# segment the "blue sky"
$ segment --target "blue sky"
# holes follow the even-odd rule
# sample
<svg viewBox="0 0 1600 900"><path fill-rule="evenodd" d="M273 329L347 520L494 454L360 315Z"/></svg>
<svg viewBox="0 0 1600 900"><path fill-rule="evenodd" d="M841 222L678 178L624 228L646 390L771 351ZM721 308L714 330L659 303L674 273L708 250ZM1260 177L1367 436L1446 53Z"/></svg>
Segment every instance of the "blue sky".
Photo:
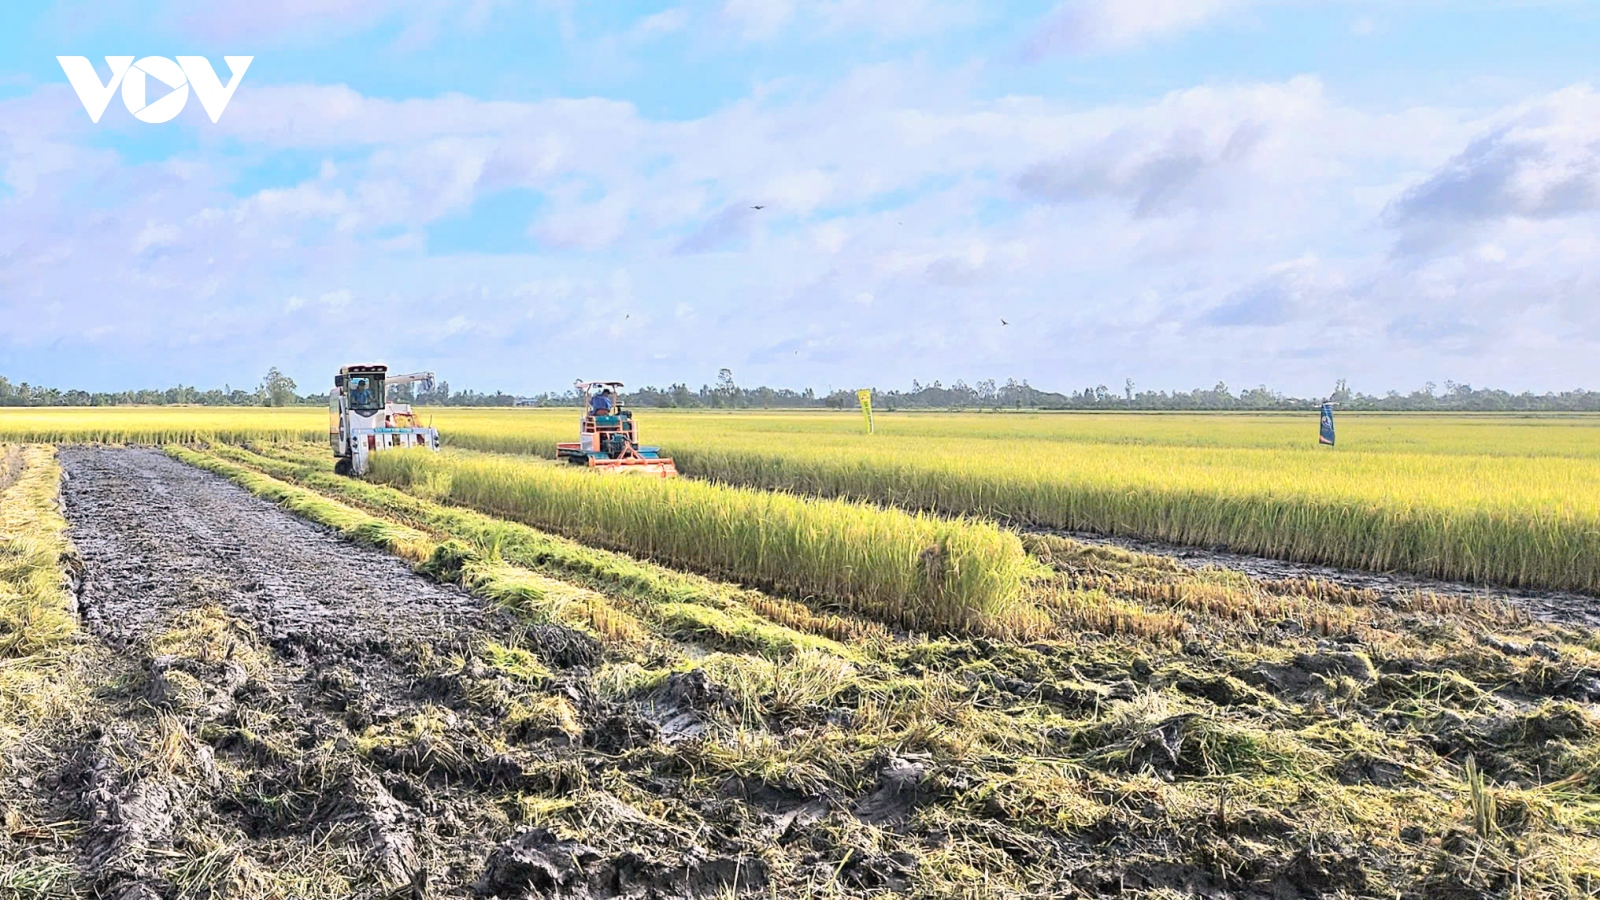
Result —
<svg viewBox="0 0 1600 900"><path fill-rule="evenodd" d="M1343 378L1369 392L1447 380L1534 390L1594 387L1600 325L1595 263L1600 246L1600 8L1561 0L709 0L585 3L557 0L260 0L250 4L12 2L0 38L0 373L16 380L98 389L190 383L252 385L274 364L310 388L353 360L431 369L453 384L525 392L562 388L578 376L700 385L728 366L742 383L830 388L1011 377L1068 391L1132 378L1141 389L1264 384L1308 396ZM255 57L221 122L211 123L194 98L172 123L140 123L116 99L93 125L55 56L107 57L205 55L225 78L224 55Z"/></svg>

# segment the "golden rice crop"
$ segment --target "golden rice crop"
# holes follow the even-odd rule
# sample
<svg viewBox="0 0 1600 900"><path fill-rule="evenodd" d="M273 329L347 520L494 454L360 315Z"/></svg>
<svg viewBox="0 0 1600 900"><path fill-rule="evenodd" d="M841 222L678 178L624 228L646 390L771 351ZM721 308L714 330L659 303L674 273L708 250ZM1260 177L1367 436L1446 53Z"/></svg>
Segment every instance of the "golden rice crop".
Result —
<svg viewBox="0 0 1600 900"><path fill-rule="evenodd" d="M1589 416L1342 416L1341 447L1332 450L1315 445L1315 416L1248 415L917 414L880 417L878 435L861 435L859 416L810 413L687 413L650 410L640 415L646 441L661 444L686 474L727 484L868 501L905 508L1192 544L1225 546L1244 552L1342 566L1544 588L1600 592L1600 418ZM573 428L571 411L450 410L438 415L448 441L460 446L550 455L555 441Z"/></svg>
<svg viewBox="0 0 1600 900"><path fill-rule="evenodd" d="M1038 412L887 412L877 412L875 440L898 437L927 439L923 452L942 454L945 440L980 440L1017 449L1042 442L1110 446L1282 449L1316 453L1317 412L1296 413ZM1600 414L1522 414L1339 413L1339 453L1419 453L1433 455L1552 457L1600 459ZM781 444L785 440L866 439L860 413L816 410L750 411L650 409L638 410L643 440L675 448L690 442ZM577 409L518 409L434 408L426 411L442 430L479 449L509 450L514 443L542 455L553 455L548 442L574 439Z"/></svg>
<svg viewBox="0 0 1600 900"><path fill-rule="evenodd" d="M880 413L877 435L863 435L858 413L640 410L642 438L665 448L687 475L724 484L870 502L900 508L1196 544L1328 564L1535 587L1600 592L1600 417L1585 415L1487 415L1353 414L1340 416L1340 447L1332 450L1315 446L1315 414ZM322 438L326 414L316 409L109 408L105 409L0 409L0 439L140 441ZM427 410L449 445L552 457L556 441L573 439L577 410L451 409Z"/></svg>
<svg viewBox="0 0 1600 900"><path fill-rule="evenodd" d="M942 519L846 502L803 498L781 493L732 488L695 481L600 475L556 464L502 456L395 452L374 455L372 478L588 542L727 577L830 600L863 615L914 628L960 629L1014 618L1030 562L1017 537L990 524Z"/></svg>
<svg viewBox="0 0 1600 900"><path fill-rule="evenodd" d="M327 440L328 415L325 409L310 407L265 408L259 407L120 407L0 408L0 440L45 443L133 443L153 445L215 441L234 442L253 440Z"/></svg>

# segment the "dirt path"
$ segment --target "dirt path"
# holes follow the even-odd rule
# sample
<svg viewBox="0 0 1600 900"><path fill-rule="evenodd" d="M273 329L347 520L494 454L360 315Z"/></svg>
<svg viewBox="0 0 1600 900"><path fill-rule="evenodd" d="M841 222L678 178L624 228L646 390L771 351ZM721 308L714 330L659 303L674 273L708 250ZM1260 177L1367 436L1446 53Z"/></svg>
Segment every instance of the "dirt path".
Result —
<svg viewBox="0 0 1600 900"><path fill-rule="evenodd" d="M398 559L341 540L209 473L183 465L156 450L73 448L60 450L69 533L85 565L79 600L86 623L116 649L101 676L107 703L51 785L61 818L84 823L74 854L81 879L95 895L145 900L191 895L346 896L434 878L439 894L464 894L473 882L495 824L487 784L519 768L472 735L470 725L439 704L456 690L438 661L471 654L486 639L519 640L512 624L456 588L425 581ZM204 863L218 853L232 854L226 867ZM417 760L413 739L420 728L426 747ZM446 755L451 765L435 766L427 753ZM355 752L361 741L380 744L376 751ZM388 766L386 753L406 761Z"/></svg>
<svg viewBox="0 0 1600 900"><path fill-rule="evenodd" d="M1116 547L1136 552L1172 558L1184 565L1196 569L1212 566L1234 570L1259 579L1315 579L1357 589L1372 590L1386 596L1423 592L1453 597L1501 602L1523 610L1539 621L1600 629L1600 598L1571 593L1502 588L1431 579L1398 573L1378 573L1272 559L1217 550L1083 533L1043 530L1089 544Z"/></svg>
<svg viewBox="0 0 1600 900"><path fill-rule="evenodd" d="M59 451L69 532L84 565L79 604L88 627L117 652L96 648L93 677L99 702L33 787L48 822L71 823L74 839L59 852L76 873L72 894L133 900L170 900L200 896L313 900L561 896L575 900L604 897L697 898L765 887L765 865L738 839L618 820L619 846L606 852L558 838L522 811L556 803L643 739L648 721L593 694L590 673L604 652L598 639L556 623L537 624L492 611L461 590L424 580L396 558L343 541L217 477L150 450L65 447Z"/></svg>
<svg viewBox="0 0 1600 900"><path fill-rule="evenodd" d="M275 648L382 647L407 640L483 628L481 604L463 592L416 577L404 562L379 551L350 544L216 476L185 465L156 450L69 447L58 454L67 477L62 491L74 541L87 570L80 594L84 616L94 630L115 643L124 643L168 624L177 611L212 602L259 629Z"/></svg>

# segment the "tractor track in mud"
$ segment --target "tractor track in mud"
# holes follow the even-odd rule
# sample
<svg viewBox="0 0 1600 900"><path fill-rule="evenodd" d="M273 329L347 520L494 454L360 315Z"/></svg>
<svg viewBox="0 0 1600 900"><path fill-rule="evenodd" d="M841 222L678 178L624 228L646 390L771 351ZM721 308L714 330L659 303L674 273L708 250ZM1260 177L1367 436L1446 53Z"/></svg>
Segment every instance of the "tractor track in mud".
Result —
<svg viewBox="0 0 1600 900"><path fill-rule="evenodd" d="M1427 593L1474 602L1499 603L1523 611L1536 620L1552 624L1600 629L1600 598L1575 593L1502 587L1434 579L1402 573L1382 573L1276 559L1232 552L1221 548L1205 548L1090 533L1039 528L1022 528L1018 531L1054 535L1097 546L1104 546L1171 559L1192 570L1214 567L1236 571L1260 580L1314 579L1353 589L1374 591L1387 599L1415 593Z"/></svg>
<svg viewBox="0 0 1600 900"><path fill-rule="evenodd" d="M101 705L39 789L61 819L83 823L73 851L81 882L91 895L137 900L199 895L182 879L196 872L230 886L217 896L307 896L309 872L338 872L358 897L523 897L544 877L568 897L695 897L750 878L733 858L693 850L695 861L678 867L663 861L683 848L618 857L509 825L503 810L524 793L549 789L545 765L582 768L586 747L555 731L505 731L506 709L552 691L576 698L584 725L615 719L614 710L590 700L589 672L601 653L591 638L557 625L531 625L490 609L463 590L425 580L396 557L345 541L219 478L149 449L62 447L62 500L83 570L78 606L87 626L112 652L100 654ZM553 673L554 685L529 685L486 670L481 658L486 640L532 652ZM639 836L640 853L652 850L649 835ZM565 858L588 853L581 868Z"/></svg>
<svg viewBox="0 0 1600 900"><path fill-rule="evenodd" d="M257 627L276 648L334 646L381 650L390 644L450 633L484 630L487 619L479 602L460 590L416 577L404 562L378 550L352 545L222 479L148 449L63 448L58 454L66 477L61 491L71 528L69 535L87 569L79 594L83 615L94 631L115 644L128 642L169 621L174 612L210 601Z"/></svg>
<svg viewBox="0 0 1600 900"><path fill-rule="evenodd" d="M350 833L377 886L426 877L429 830L421 812L393 795L408 788L437 811L476 803L469 790L431 790L424 784L407 785L347 754L330 754L323 748L348 744L364 727L413 715L429 700L406 664L421 649L448 652L507 629L459 589L425 581L392 555L347 543L225 481L149 449L61 448L62 500L84 572L78 588L80 613L89 629L118 651L122 679L137 687L112 701L112 715L96 726L61 776L62 795L78 798L70 810L88 825L79 850L79 869L97 892L127 898L169 897L176 887L160 875L162 858L207 836L244 835L270 860L287 838L330 826ZM156 655L147 642L209 608L240 624L224 660ZM151 710L188 723L176 760L151 764L152 729L147 718ZM304 819L240 798L298 793L296 768L317 767L318 789L306 791ZM274 735L240 738L252 727L277 734L307 752L280 765L255 765ZM218 766L239 765L228 787ZM204 743L191 737L206 730L224 737ZM256 640L271 647L275 655L250 651Z"/></svg>

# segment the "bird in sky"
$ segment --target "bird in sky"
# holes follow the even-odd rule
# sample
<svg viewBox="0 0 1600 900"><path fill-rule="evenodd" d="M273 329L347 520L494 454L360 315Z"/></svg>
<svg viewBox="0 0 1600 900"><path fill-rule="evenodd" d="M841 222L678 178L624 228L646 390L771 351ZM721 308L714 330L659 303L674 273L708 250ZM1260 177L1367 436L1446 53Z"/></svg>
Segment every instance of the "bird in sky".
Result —
<svg viewBox="0 0 1600 900"><path fill-rule="evenodd" d="M765 205L755 205L750 208L757 210L761 210L765 209Z"/></svg>
<svg viewBox="0 0 1600 900"><path fill-rule="evenodd" d="M1007 326L1009 323L1003 318L1002 317L1001 322L1002 326Z"/></svg>

